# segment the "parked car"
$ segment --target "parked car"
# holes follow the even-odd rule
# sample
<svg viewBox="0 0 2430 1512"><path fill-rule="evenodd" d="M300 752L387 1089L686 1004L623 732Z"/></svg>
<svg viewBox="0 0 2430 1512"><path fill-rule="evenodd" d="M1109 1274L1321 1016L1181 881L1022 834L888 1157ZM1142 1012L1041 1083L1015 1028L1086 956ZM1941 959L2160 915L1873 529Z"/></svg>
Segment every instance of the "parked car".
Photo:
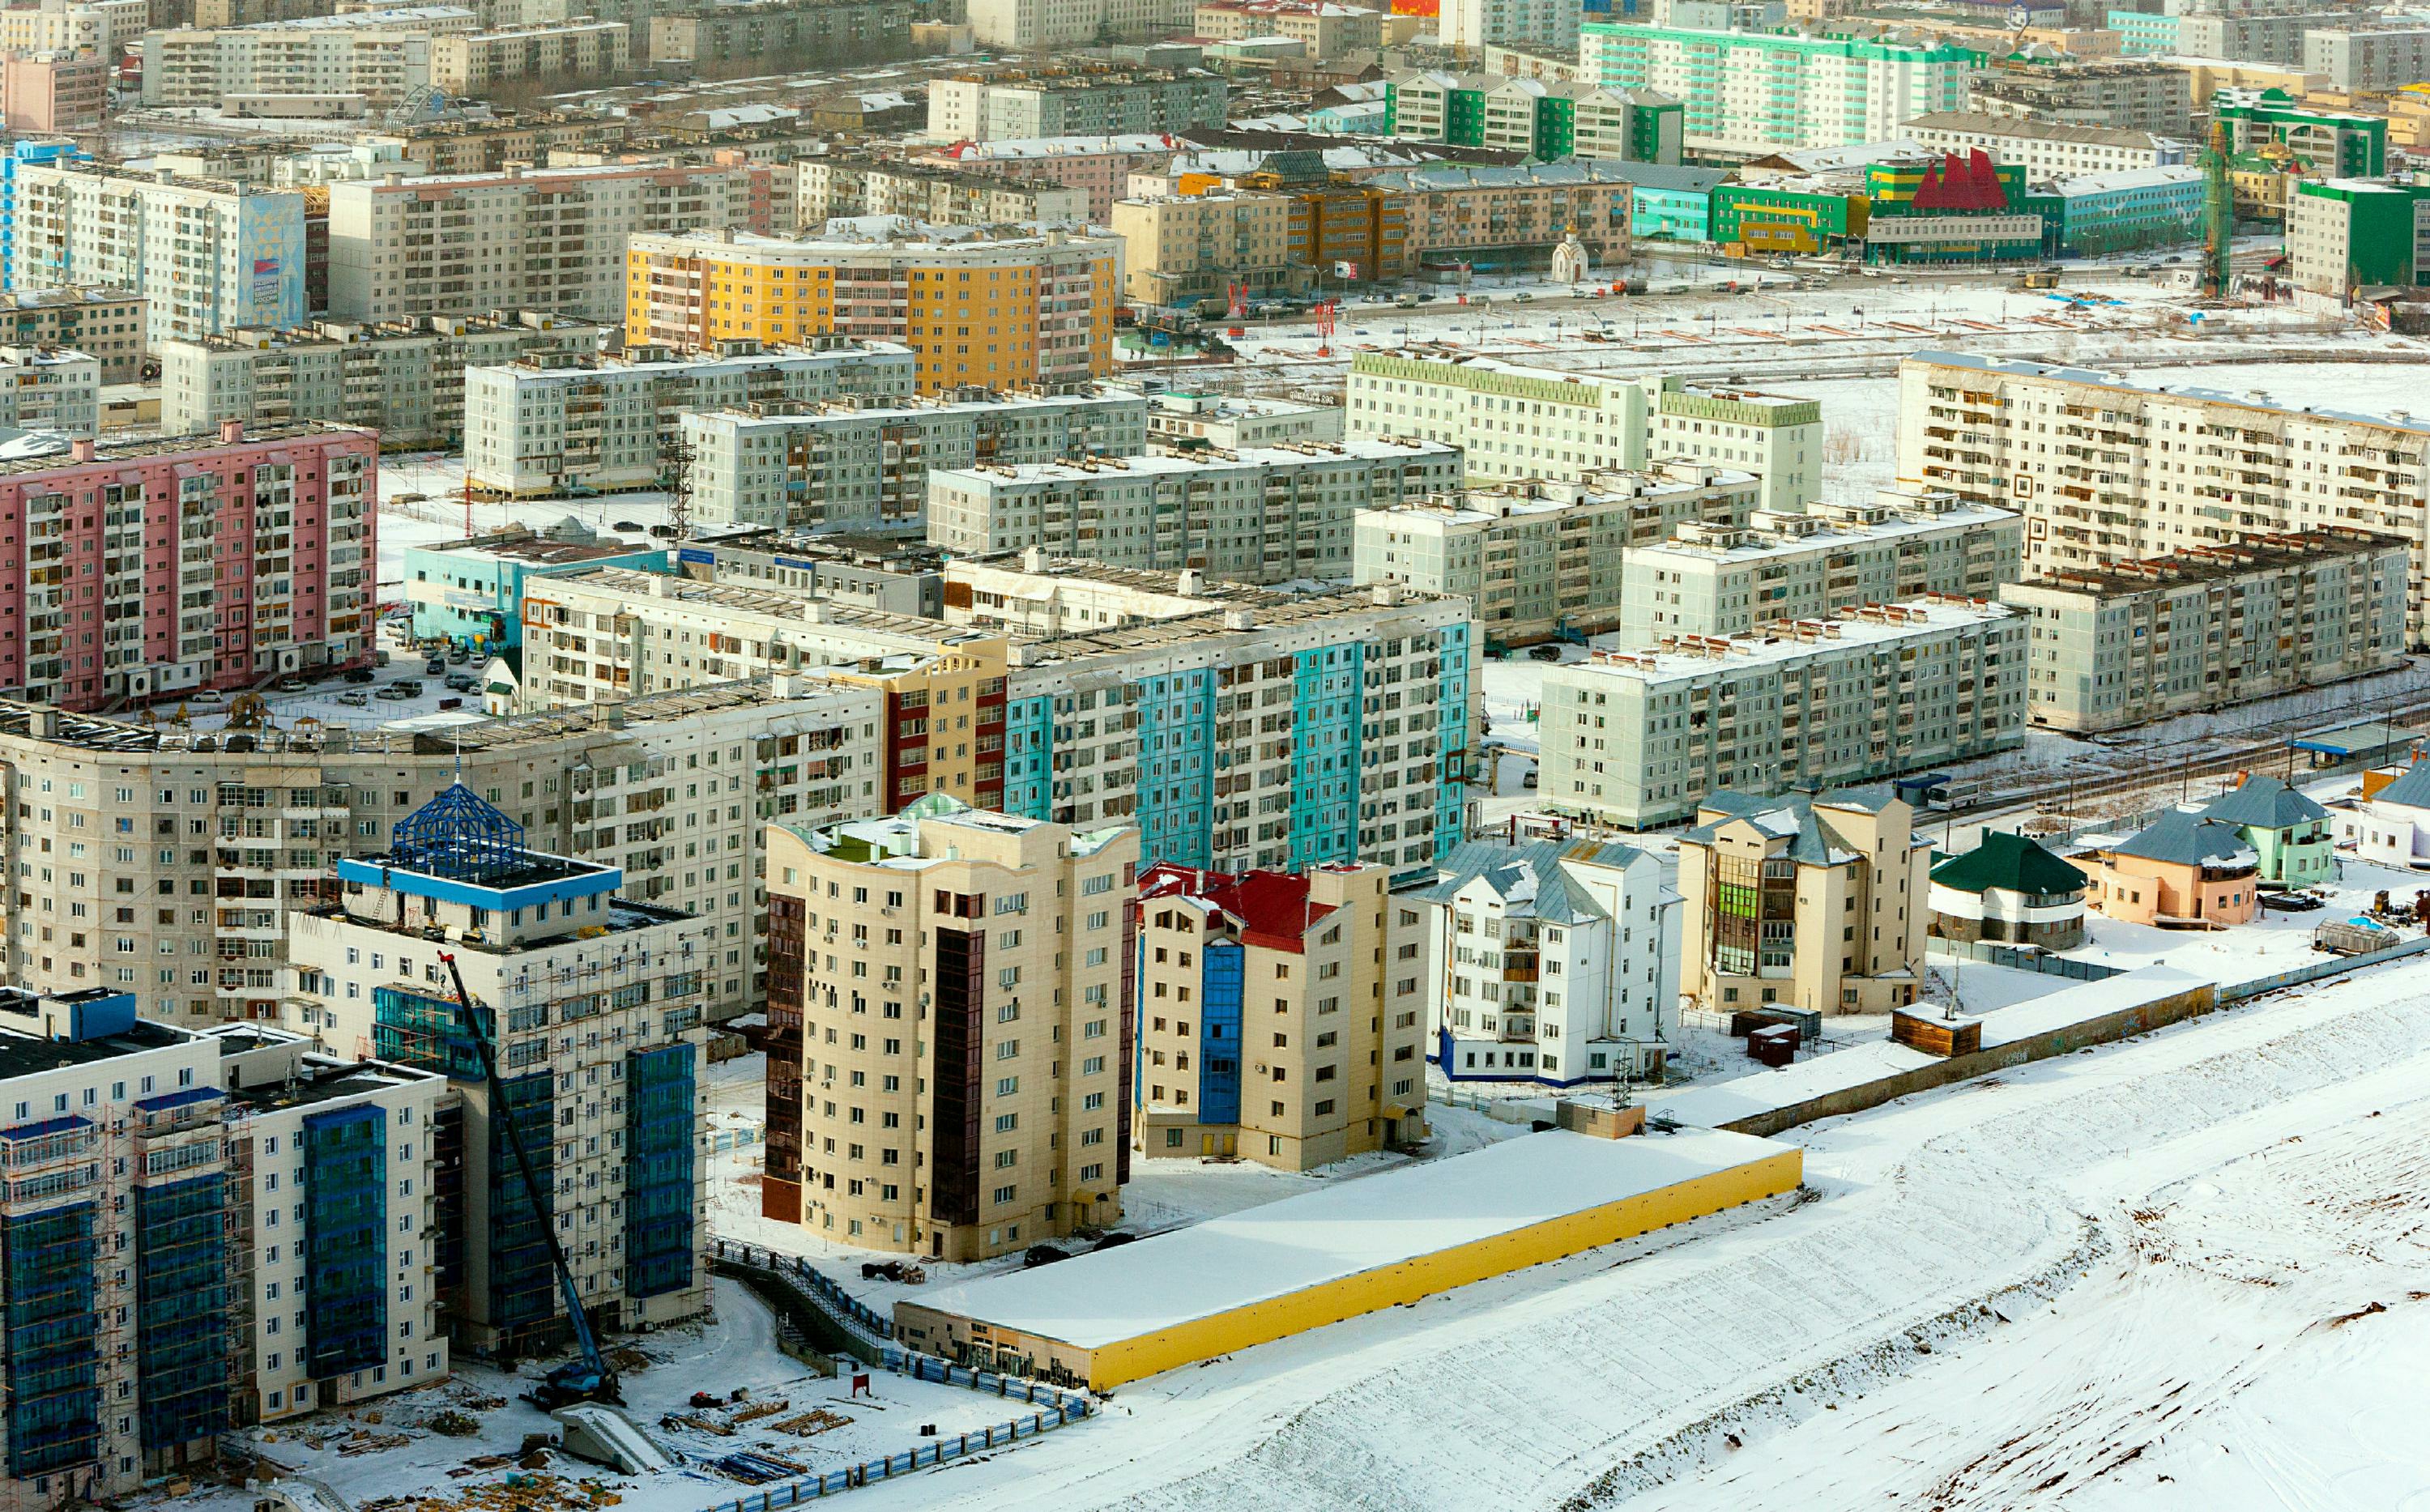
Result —
<svg viewBox="0 0 2430 1512"><path fill-rule="evenodd" d="M433 656L426 659L423 670L426 676L439 676L444 674L446 664L441 656Z"/></svg>
<svg viewBox="0 0 2430 1512"><path fill-rule="evenodd" d="M440 699L437 706L441 711L449 711L462 708L464 704L463 697L448 697Z"/></svg>
<svg viewBox="0 0 2430 1512"><path fill-rule="evenodd" d="M450 664L462 665L468 663L471 657L471 649L459 645L450 648L445 658Z"/></svg>
<svg viewBox="0 0 2430 1512"><path fill-rule="evenodd" d="M344 681L354 684L367 684L375 680L375 672L370 668L354 668L346 671L343 674ZM383 653L383 664L386 656Z"/></svg>
<svg viewBox="0 0 2430 1512"><path fill-rule="evenodd" d="M1059 1262L1070 1258L1069 1253L1050 1245L1040 1245L1030 1247L1024 1254L1024 1268L1034 1268Z"/></svg>
<svg viewBox="0 0 2430 1512"><path fill-rule="evenodd" d="M373 695L360 690L347 690L337 695L337 702L349 706L367 707Z"/></svg>
<svg viewBox="0 0 2430 1512"><path fill-rule="evenodd" d="M405 701L416 695L408 690L408 685L401 683L392 683L380 687L374 695L384 701Z"/></svg>
<svg viewBox="0 0 2430 1512"><path fill-rule="evenodd" d="M392 653L386 649L381 649L375 652L375 666L384 667L391 665L392 660Z"/></svg>
<svg viewBox="0 0 2430 1512"><path fill-rule="evenodd" d="M1112 1232L1105 1235L1097 1240L1093 1247L1097 1252L1135 1242L1140 1236L1120 1232Z"/></svg>
<svg viewBox="0 0 2430 1512"><path fill-rule="evenodd" d="M179 696L190 704L207 706L222 706L229 702L227 695L219 690L209 689L197 689Z"/></svg>
<svg viewBox="0 0 2430 1512"><path fill-rule="evenodd" d="M1522 304L1532 303L1535 297L1532 292L1523 291L1515 295L1516 302Z"/></svg>
<svg viewBox="0 0 2430 1512"><path fill-rule="evenodd" d="M460 692L468 692L474 690L477 683L476 676L468 673L455 673L447 675L444 680L444 685L450 690Z"/></svg>
<svg viewBox="0 0 2430 1512"><path fill-rule="evenodd" d="M1526 654L1532 659L1546 662L1558 662L1561 658L1561 650L1557 644L1544 644L1530 648Z"/></svg>
<svg viewBox="0 0 2430 1512"><path fill-rule="evenodd" d="M291 676L278 679L275 685L275 690L288 693L302 692L309 690L310 685L305 678Z"/></svg>

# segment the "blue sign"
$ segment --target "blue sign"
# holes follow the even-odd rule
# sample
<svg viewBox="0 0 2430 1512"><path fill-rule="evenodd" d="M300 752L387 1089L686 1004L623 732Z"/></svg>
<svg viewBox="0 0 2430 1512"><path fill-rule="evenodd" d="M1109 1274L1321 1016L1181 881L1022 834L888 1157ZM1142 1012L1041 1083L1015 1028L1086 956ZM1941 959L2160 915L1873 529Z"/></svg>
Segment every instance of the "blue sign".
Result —
<svg viewBox="0 0 2430 1512"><path fill-rule="evenodd" d="M712 552L691 548L679 548L676 554L679 562L708 565L713 564L715 559Z"/></svg>

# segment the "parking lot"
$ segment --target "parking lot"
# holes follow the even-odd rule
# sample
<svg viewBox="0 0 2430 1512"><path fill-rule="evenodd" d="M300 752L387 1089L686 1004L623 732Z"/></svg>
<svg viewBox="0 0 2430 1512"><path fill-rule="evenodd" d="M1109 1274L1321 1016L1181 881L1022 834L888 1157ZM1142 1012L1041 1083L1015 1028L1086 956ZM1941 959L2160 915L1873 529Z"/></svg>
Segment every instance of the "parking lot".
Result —
<svg viewBox="0 0 2430 1512"><path fill-rule="evenodd" d="M388 665L374 668L370 680L358 682L333 672L316 678L284 680L262 692L273 724L286 729L307 717L324 724L367 728L410 720L430 724L482 718L482 698L478 681L486 657L469 656L460 663L443 662L441 674L427 674L424 655L408 644L405 621L390 620L380 625L379 645L389 657ZM182 704L191 727L201 732L225 727L234 698L191 694L183 700L166 699L154 706L155 718L166 723ZM445 680L452 675L467 686L451 689Z"/></svg>

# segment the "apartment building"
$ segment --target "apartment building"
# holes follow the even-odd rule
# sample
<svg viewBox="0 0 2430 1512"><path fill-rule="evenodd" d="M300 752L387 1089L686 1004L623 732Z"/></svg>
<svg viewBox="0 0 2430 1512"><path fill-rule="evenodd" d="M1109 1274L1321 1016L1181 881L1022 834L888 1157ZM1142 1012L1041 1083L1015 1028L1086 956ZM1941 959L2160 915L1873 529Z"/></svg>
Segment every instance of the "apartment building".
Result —
<svg viewBox="0 0 2430 1512"><path fill-rule="evenodd" d="M796 208L802 226L822 229L831 218L888 214L936 225L1054 224L1084 226L1091 223L1088 191L1083 189L986 171L831 154L802 158L797 164Z"/></svg>
<svg viewBox="0 0 2430 1512"><path fill-rule="evenodd" d="M2309 34L2322 29L2347 31L2374 23L2373 13L2357 8L2335 9L2231 8L2225 5L2177 17L2175 45L2166 50L2179 56L2236 60L2248 63L2300 66L2309 72L2325 72L2310 61Z"/></svg>
<svg viewBox="0 0 2430 1512"><path fill-rule="evenodd" d="M0 50L23 54L53 53L66 55L89 53L106 58L116 57L126 44L140 40L147 28L157 24L149 0L97 0L72 4L62 0L41 0L38 4L11 7L0 13Z"/></svg>
<svg viewBox="0 0 2430 1512"><path fill-rule="evenodd" d="M2322 108L2302 104L2283 91L2264 89L2222 89L2211 98L2212 118L2226 130L2229 149L2239 154L2282 147L2294 159L2322 177L2376 177L2388 173L2388 116Z"/></svg>
<svg viewBox="0 0 2430 1512"><path fill-rule="evenodd" d="M1469 75L1426 71L1396 75L1386 82L1386 131L1398 138L1511 151L1542 160L1572 157L1677 164L1683 145L1684 111L1681 103L1647 90L1607 90L1589 82L1565 82L1488 74Z"/></svg>
<svg viewBox="0 0 2430 1512"><path fill-rule="evenodd" d="M839 604L777 580L704 582L609 570L554 576L524 606L525 692L560 706L613 703L641 693L778 673L882 688L891 706L916 711L1000 676L1007 681L1007 728L1000 746L986 733L933 750L925 739L887 744L884 807L939 789L974 804L1064 823L1138 822L1149 858L1197 866L1301 870L1331 861L1373 860L1404 872L1431 860L1464 830L1476 691L1466 603L1391 589L1306 593L1211 582L1201 574L1132 572L1026 554L1016 566L954 561L944 571L942 621Z"/></svg>
<svg viewBox="0 0 2430 1512"><path fill-rule="evenodd" d="M1477 49L1489 46L1514 46L1552 53L1574 52L1579 42L1581 8L1556 0L1441 0L1436 25L1444 46Z"/></svg>
<svg viewBox="0 0 2430 1512"><path fill-rule="evenodd" d="M2334 177L2295 181L2285 202L2286 241L2289 276L2298 291L2342 306L2364 289L2413 289L2430 285L2430 186L2408 182Z"/></svg>
<svg viewBox="0 0 2430 1512"><path fill-rule="evenodd" d="M228 1416L231 1423L271 1422L368 1401L446 1376L451 1359L440 1288L427 1281L451 1252L441 1195L441 1149L458 1139L457 1106L444 1077L428 1070L328 1053L310 1037L264 1023L241 1023L202 1031L217 1054L229 1219L225 1286L237 1339Z"/></svg>
<svg viewBox="0 0 2430 1512"><path fill-rule="evenodd" d="M1717 531L1736 526L1754 512L1757 480L1748 474L1672 462L1646 474L1591 471L1581 483L1528 481L1490 485L1358 512L1354 521L1353 577L1359 585L1392 581L1419 590L1465 597L1490 647L1523 645L1566 634L1593 635L1615 629L1624 619L1623 569L1633 547L1658 542L1673 532L1708 524Z"/></svg>
<svg viewBox="0 0 2430 1512"><path fill-rule="evenodd" d="M1229 87L1220 75L1201 71L1122 70L1074 65L1032 72L1009 71L928 80L927 135L945 141L1148 133L1172 134L1225 125Z"/></svg>
<svg viewBox="0 0 2430 1512"><path fill-rule="evenodd" d="M1924 970L1931 839L1915 832L1911 806L1884 789L1765 796L1747 789L1713 789L1694 805L1694 825L1678 838L1677 889L1684 900L1680 955L1683 994L1698 1008L1713 1013L1773 1004L1818 1013L1882 1013L1916 1003Z"/></svg>
<svg viewBox="0 0 2430 1512"><path fill-rule="evenodd" d="M2188 91L2185 73L2173 60L2082 58L2062 56L2020 58L1998 61L1975 74L1969 85L1964 108L1967 112L2052 125L2185 137L2191 129L2194 100Z"/></svg>
<svg viewBox="0 0 2430 1512"><path fill-rule="evenodd" d="M1290 235L1291 198L1281 193L1238 191L1164 198L1121 200L1113 205L1109 227L1124 243L1127 296L1131 301L1167 308L1193 309L1203 301L1228 301L1232 287L1244 288L1253 299L1304 292L1314 274L1292 251Z"/></svg>
<svg viewBox="0 0 2430 1512"><path fill-rule="evenodd" d="M1676 376L1609 377L1475 358L1403 352L1357 354L1351 364L1346 393L1346 428L1351 437L1414 436L1461 448L1471 475L1477 480L1578 479L1596 470L1646 471L1653 460L1673 458L1756 474L1761 508L1790 512L1821 495L1822 428L1820 403L1737 388L1698 388Z"/></svg>
<svg viewBox="0 0 2430 1512"><path fill-rule="evenodd" d="M2406 646L2405 541L2331 526L2289 536L2251 536L2230 545L2193 548L2160 558L2059 571L2000 589L1999 599L2030 621L2028 718L2036 725L2088 735L2377 673L2404 662Z"/></svg>
<svg viewBox="0 0 2430 1512"><path fill-rule="evenodd" d="M1989 601L2022 575L2023 518L2012 510L1961 503L1952 494L1883 490L1867 505L1811 503L1799 514L1756 511L1740 523L1687 523L1660 541L1632 549L1614 567L1619 629L1624 647L1653 645L1664 635L1723 637L1745 634L1768 621L1820 619L1847 606L1906 601L1937 592Z"/></svg>
<svg viewBox="0 0 2430 1512"><path fill-rule="evenodd" d="M774 58L791 52L845 60L906 56L910 50L910 28L919 15L909 0L742 0L691 7L673 14L654 14L646 17L647 55L658 63L681 63L743 58ZM636 15L637 46L642 21Z"/></svg>
<svg viewBox="0 0 2430 1512"><path fill-rule="evenodd" d="M391 450L456 448L464 439L464 372L470 366L595 355L606 333L596 324L528 310L488 316L424 316L389 323L319 321L292 330L239 328L202 340L166 341L157 349L161 367L161 429L171 435L214 432L229 419L253 425L284 424L303 416L376 430Z"/></svg>
<svg viewBox="0 0 2430 1512"><path fill-rule="evenodd" d="M1973 502L2023 509L2027 518L2024 566L2028 577L2234 542L2255 534L2295 534L2338 525L2404 539L2412 550L2406 633L2415 645L2430 638L2430 518L2421 502L2430 488L2430 424L2400 414L2382 416L2280 405L2261 394L2142 383L2095 371L1943 352L1921 352L1902 362L1898 475Z"/></svg>
<svg viewBox="0 0 2430 1512"><path fill-rule="evenodd" d="M573 487L608 490L656 488L668 474L669 455L689 412L785 403L816 403L849 394L890 401L908 397L914 383L914 356L907 348L888 343L821 341L809 346L763 348L751 340L718 341L713 355L683 356L664 348L630 343L621 357L588 356L579 360L536 357L464 370L464 443L468 479L474 490L515 497L557 495Z"/></svg>
<svg viewBox="0 0 2430 1512"><path fill-rule="evenodd" d="M1138 1064L1129 1080L1133 1149L1146 1158L1235 1156L1283 1171L1307 1171L1356 1155L1400 1147L1424 1138L1426 979L1420 964L1420 914L1390 892L1389 869L1378 865L1333 866L1301 873L1256 871L1235 874L1159 864L1141 872L1126 932L1135 963L1127 972Z"/></svg>
<svg viewBox="0 0 2430 1512"><path fill-rule="evenodd" d="M1196 0L1192 23L1195 37L1210 42L1280 37L1302 43L1304 58L1328 62L1354 52L1377 50L1382 44L1382 8L1341 4L1332 0Z"/></svg>
<svg viewBox="0 0 2430 1512"><path fill-rule="evenodd" d="M11 134L39 135L87 130L100 125L107 108L109 63L101 54L11 53L0 58L0 121Z"/></svg>
<svg viewBox="0 0 2430 1512"><path fill-rule="evenodd" d="M2303 28L2300 62L2306 72L2326 75L2331 88L2342 91L2392 91L2430 78L2430 26L2329 27L2315 24Z"/></svg>
<svg viewBox="0 0 2430 1512"><path fill-rule="evenodd" d="M473 33L478 25L475 10L460 7L434 5L316 15L233 27L150 30L142 38L141 99L146 108L217 108L230 94L297 95L360 95L375 106L392 106L432 82L432 62L437 38Z"/></svg>
<svg viewBox="0 0 2430 1512"><path fill-rule="evenodd" d="M1125 1092L1133 1044L1124 924L1138 884L1140 833L1126 824L1084 829L974 807L932 794L886 818L826 827L772 825L770 1040L763 1216L841 1242L955 1261L981 1259L1117 1221L1129 1164L1131 1110Z"/></svg>
<svg viewBox="0 0 2430 1512"><path fill-rule="evenodd" d="M1191 25L1195 0L974 0L967 7L969 23L981 45L1017 52L1029 52L1101 42L1108 38L1140 40L1188 33Z"/></svg>
<svg viewBox="0 0 2430 1512"><path fill-rule="evenodd" d="M1890 39L1861 40L1755 30L1707 30L1677 26L1589 23L1580 25L1580 73L1585 79L1613 90L1647 89L1685 102L1684 135L1689 150L1712 156L1758 157L1796 148L1828 148L1896 138L1902 123L1929 113L1961 108L1977 54L1949 43L1915 44Z"/></svg>
<svg viewBox="0 0 2430 1512"><path fill-rule="evenodd" d="M1658 1078L1667 1060L1678 996L1681 901L1656 855L1628 845L1547 840L1523 845L1468 842L1450 853L1434 886L1402 896L1421 910L1429 1021L1426 1055L1449 1080L1530 1081L1557 1088L1625 1078Z"/></svg>
<svg viewBox="0 0 2430 1512"><path fill-rule="evenodd" d="M992 389L1058 385L1106 375L1111 369L1112 312L1120 297L1121 240L1047 230L1043 235L1001 237L924 228L912 240L840 237L790 241L745 234L643 235L630 239L624 315L627 340L693 351L733 339L777 344L824 335L907 345L916 353L916 390L924 394L974 385Z"/></svg>
<svg viewBox="0 0 2430 1512"><path fill-rule="evenodd" d="M626 244L633 236L737 227L766 233L791 224L792 174L789 167L750 162L738 155L717 154L732 160L699 163L641 163L387 178L329 186L330 314L344 318L379 320L469 310L539 308L611 324L624 318Z"/></svg>
<svg viewBox="0 0 2430 1512"><path fill-rule="evenodd" d="M1444 268L1479 260L1551 261L1556 248L1572 240L1585 249L1588 268L1614 268L1627 261L1630 252L1632 163L1583 159L1506 167L1444 164L1374 175L1356 191L1373 204L1406 203L1404 255L1408 269Z"/></svg>
<svg viewBox="0 0 2430 1512"><path fill-rule="evenodd" d="M1345 578L1352 569L1356 513L1459 488L1462 478L1460 453L1440 442L1398 439L1307 443L1225 455L1111 457L1071 463L990 464L968 469L934 469L928 474L927 540L957 555L982 556L1036 548L1057 557L1093 557L1114 567L1168 571L1190 568L1240 582L1275 584L1302 578Z"/></svg>
<svg viewBox="0 0 2430 1512"><path fill-rule="evenodd" d="M2023 742L2027 622L2007 608L1978 601L1930 595L1906 604L1864 606L1823 620L1777 622L1734 637L1663 636L1642 651L1591 653L1589 659L1546 670L1539 728L1541 798L1547 805L1635 830L1674 822L1693 814L1699 796L1725 787L1754 790L1826 789L2014 748Z"/></svg>
<svg viewBox="0 0 2430 1512"><path fill-rule="evenodd" d="M197 689L237 690L299 669L367 665L371 655L370 592L374 556L376 438L367 432L314 425L268 429L250 438L233 422L213 438L137 442L98 452L90 439L74 441L69 452L0 460L0 526L24 542L21 571L0 585L0 612L24 629L0 646L0 694L80 711ZM109 610L110 628L96 640L95 587L108 603L141 607ZM79 512L71 504L90 493L102 501L103 512ZM143 533L125 532L128 518L141 521Z"/></svg>
<svg viewBox="0 0 2430 1512"><path fill-rule="evenodd" d="M52 346L0 346L0 427L46 431L68 437L95 438L99 425L100 363L88 354Z"/></svg>
<svg viewBox="0 0 2430 1512"><path fill-rule="evenodd" d="M145 339L144 301L140 294L96 288L26 290L0 298L0 339L22 347L58 347L77 351L96 359L99 382L107 385L133 381L141 369Z"/></svg>
<svg viewBox="0 0 2430 1512"><path fill-rule="evenodd" d="M1108 224L1112 203L1131 193L1130 182L1133 173L1162 170L1175 158L1175 145L1165 133L1133 133L1117 136L1105 135L957 141L908 160L988 173L1024 182L1047 183L1081 191L1088 195L1087 221L1093 225Z"/></svg>
<svg viewBox="0 0 2430 1512"><path fill-rule="evenodd" d="M520 1357L560 1346L572 1332L543 1225L553 1225L591 1326L608 1331L661 1326L697 1316L707 1304L704 1183L697 1166L707 1110L700 1085L705 972L721 941L714 922L622 895L618 868L532 849L523 826L458 783L395 824L386 854L337 862L338 899L291 919L293 990L285 1007L288 1025L346 1051L445 1075L459 1105L464 1173L451 1225L454 1240L439 1278L455 1345L483 1357ZM478 1025L456 999L449 961L492 1022ZM540 1187L526 1187L504 1124L513 1119ZM484 1035L505 1086L493 1094L474 1035Z"/></svg>
<svg viewBox="0 0 2430 1512"><path fill-rule="evenodd" d="M2150 132L2048 123L1974 111L1924 114L1903 125L1900 134L1939 155L1983 150L2000 163L2022 165L2032 181L2185 164L2192 150L2188 142Z"/></svg>
<svg viewBox="0 0 2430 1512"><path fill-rule="evenodd" d="M1332 442L1343 439L1343 410L1337 405L1168 390L1151 395L1145 422L1149 443L1157 449L1184 453L1206 449L1223 451L1274 447L1292 442Z"/></svg>
<svg viewBox="0 0 2430 1512"><path fill-rule="evenodd" d="M15 164L13 226L9 246L10 288L30 291L102 286L128 291L144 299L147 342L203 337L239 325L292 326L305 319L305 198L298 192L225 182L144 175L95 164L62 161Z"/></svg>
<svg viewBox="0 0 2430 1512"><path fill-rule="evenodd" d="M430 83L449 95L479 94L506 81L571 78L597 80L627 72L633 63L631 27L621 22L576 19L438 37L429 48Z"/></svg>
<svg viewBox="0 0 2430 1512"><path fill-rule="evenodd" d="M694 519L704 523L821 529L921 528L926 523L929 470L1043 462L1097 456L1129 457L1145 451L1147 402L1134 391L1044 394L960 390L935 400L840 397L808 408L790 403L681 414L682 438L691 452Z"/></svg>

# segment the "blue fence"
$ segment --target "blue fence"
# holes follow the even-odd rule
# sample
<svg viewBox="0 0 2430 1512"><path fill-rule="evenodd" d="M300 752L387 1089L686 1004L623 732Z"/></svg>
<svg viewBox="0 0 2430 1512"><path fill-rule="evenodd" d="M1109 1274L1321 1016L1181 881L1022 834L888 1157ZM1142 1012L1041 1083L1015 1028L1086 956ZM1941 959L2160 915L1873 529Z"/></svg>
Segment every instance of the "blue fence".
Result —
<svg viewBox="0 0 2430 1512"><path fill-rule="evenodd" d="M1095 1407L1087 1397L1040 1383L970 1369L889 1345L883 1350L885 1369L915 1379L955 1386L1042 1408L971 1432L938 1438L905 1451L755 1490L707 1505L700 1512L771 1512L952 1462L963 1457L1011 1446L1092 1416Z"/></svg>
<svg viewBox="0 0 2430 1512"><path fill-rule="evenodd" d="M2007 968L2085 981L2100 980L2123 973L2124 969L1992 941L1972 941L1932 937L1926 941L1928 954L1975 961Z"/></svg>

